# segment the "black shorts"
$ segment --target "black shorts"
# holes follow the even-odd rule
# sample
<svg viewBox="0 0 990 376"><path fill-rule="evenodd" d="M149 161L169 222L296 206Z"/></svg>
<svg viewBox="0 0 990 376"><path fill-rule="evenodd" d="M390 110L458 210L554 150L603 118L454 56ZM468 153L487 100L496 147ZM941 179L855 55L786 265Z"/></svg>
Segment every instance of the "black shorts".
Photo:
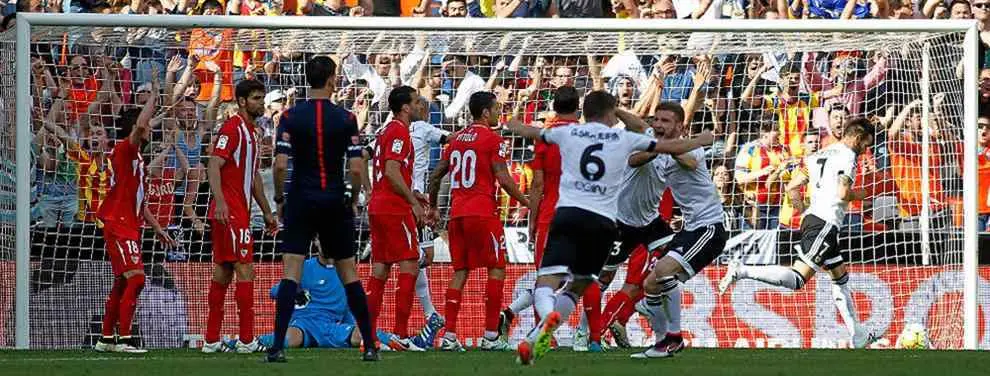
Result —
<svg viewBox="0 0 990 376"><path fill-rule="evenodd" d="M425 268L426 266L426 254L425 250L434 247L435 234L432 229L427 226L424 226L418 229L419 251L420 256L419 261L419 265L420 269Z"/></svg>
<svg viewBox="0 0 990 376"><path fill-rule="evenodd" d="M812 266L828 270L834 269L844 263L840 250L838 242L838 233L839 229L834 225L828 223L816 216L808 214L804 217L801 227L801 238L800 242L801 248L799 255L802 261Z"/></svg>
<svg viewBox="0 0 990 376"><path fill-rule="evenodd" d="M316 201L300 198L286 200L284 209L284 229L280 248L281 252L291 254L308 255L312 241L315 236L319 236L322 254L337 261L355 256L355 238L353 210L349 205L345 205L344 200L326 201Z"/></svg>
<svg viewBox="0 0 990 376"><path fill-rule="evenodd" d="M538 273L539 275L562 274L570 274L580 276L595 276L600 272L616 238L616 226L614 221L595 213L582 209L571 207L563 207L557 209L549 230L547 244Z"/></svg>
<svg viewBox="0 0 990 376"><path fill-rule="evenodd" d="M620 222L617 223L619 246L610 253L604 265L603 270L610 271L617 270L618 266L625 262L636 248L641 245L648 251L652 251L660 248L663 244L659 243L662 239L675 233L670 227L660 216L644 227L634 227L626 225Z"/></svg>
<svg viewBox="0 0 990 376"><path fill-rule="evenodd" d="M684 230L676 234L668 247L669 251L667 255L672 257L680 263L684 271L676 276L682 281L686 281L699 273L723 252L728 236L722 224L719 223L698 228L690 231Z"/></svg>

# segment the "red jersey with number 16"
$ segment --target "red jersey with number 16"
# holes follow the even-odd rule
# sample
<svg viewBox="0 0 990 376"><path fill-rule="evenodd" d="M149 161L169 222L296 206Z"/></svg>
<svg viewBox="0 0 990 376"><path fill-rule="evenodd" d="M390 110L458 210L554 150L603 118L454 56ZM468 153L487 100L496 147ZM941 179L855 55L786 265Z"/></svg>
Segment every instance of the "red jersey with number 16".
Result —
<svg viewBox="0 0 990 376"><path fill-rule="evenodd" d="M562 172L560 151L558 145L541 142L537 142L534 148L534 158L532 162L532 166L533 170L542 170L544 183L543 194L540 204L537 223L544 224L549 224L554 217L556 205L559 197L559 185ZM576 121L564 120L555 117L547 123L547 128L552 128L572 124Z"/></svg>
<svg viewBox="0 0 990 376"><path fill-rule="evenodd" d="M447 147L443 152L442 159L449 162L451 199L450 217L484 216L488 218L497 214L495 178L493 168L496 164L505 165L508 149L501 137L485 125L475 123L453 135Z"/></svg>
<svg viewBox="0 0 990 376"><path fill-rule="evenodd" d="M128 137L117 143L113 149L110 157L112 170L111 185L110 191L97 212L97 216L104 223L104 231L122 239L135 240L139 239L141 224L141 215L144 199L144 169L143 160L138 146L131 143Z"/></svg>
<svg viewBox="0 0 990 376"><path fill-rule="evenodd" d="M234 115L221 126L211 155L224 159L226 163L220 168L221 188L234 225L246 227L251 218L250 207L250 201L254 176L257 170L257 163L258 149L254 127L242 119L240 115ZM214 219L215 203L215 198L210 202L209 217Z"/></svg>
<svg viewBox="0 0 990 376"><path fill-rule="evenodd" d="M386 161L393 160L400 163L400 171L405 185L411 187L414 156L408 125L397 119L393 119L386 126L379 130L375 143L375 153L373 161L373 188L368 209L369 214L381 215L403 215L412 214L411 205L400 195L394 190L384 175Z"/></svg>

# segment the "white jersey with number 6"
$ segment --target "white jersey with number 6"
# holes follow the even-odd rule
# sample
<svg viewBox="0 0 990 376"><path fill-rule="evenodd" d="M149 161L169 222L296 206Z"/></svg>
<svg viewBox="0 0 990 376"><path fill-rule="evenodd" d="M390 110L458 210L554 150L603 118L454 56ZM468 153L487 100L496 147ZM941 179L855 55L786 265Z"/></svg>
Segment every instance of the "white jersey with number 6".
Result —
<svg viewBox="0 0 990 376"><path fill-rule="evenodd" d="M596 213L614 221L617 214L617 201L624 175L628 167L628 159L630 154L636 151L652 150L656 142L653 138L619 129L610 128L600 123L593 122L580 125L573 125L543 129L541 136L544 142L556 144L560 147L562 173L560 182L557 208L566 207L575 207Z"/></svg>
<svg viewBox="0 0 990 376"><path fill-rule="evenodd" d="M840 184L840 177L844 176L853 182L856 169L856 153L844 143L838 142L818 152L807 157L805 161L809 174L809 183L812 188L812 194L810 198L811 204L805 215L811 214L832 225L839 226L843 221L848 202L841 200L838 194L838 188Z"/></svg>

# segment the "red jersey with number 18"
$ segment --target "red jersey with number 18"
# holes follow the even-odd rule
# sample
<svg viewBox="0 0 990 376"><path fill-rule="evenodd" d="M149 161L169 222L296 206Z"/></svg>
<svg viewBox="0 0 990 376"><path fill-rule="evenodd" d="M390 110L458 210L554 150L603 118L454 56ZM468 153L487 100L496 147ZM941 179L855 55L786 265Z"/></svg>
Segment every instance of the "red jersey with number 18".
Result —
<svg viewBox="0 0 990 376"><path fill-rule="evenodd" d="M452 135L450 143L443 152L442 159L449 162L451 199L450 217L484 216L488 218L497 214L495 177L492 167L499 164L505 165L508 149L501 137L485 125L476 123Z"/></svg>
<svg viewBox="0 0 990 376"><path fill-rule="evenodd" d="M400 162L400 171L405 185L411 187L414 156L408 125L397 119L393 119L386 126L379 130L375 144L375 154L373 160L373 188L368 208L369 214L400 215L412 214L412 206L394 190L384 175L386 161L392 160Z"/></svg>
<svg viewBox="0 0 990 376"><path fill-rule="evenodd" d="M235 115L225 122L220 129L212 152L214 156L222 158L226 161L220 169L221 181L221 189L232 219L232 223L236 226L246 227L251 217L251 208L250 201L254 176L257 170L257 162L258 148L256 142L256 137L253 126L242 119L240 115ZM214 198L210 203L209 212L209 217L213 219L216 203Z"/></svg>
<svg viewBox="0 0 990 376"><path fill-rule="evenodd" d="M140 236L141 220L144 198L144 169L143 160L138 146L131 143L128 137L117 143L112 151L111 158L112 175L110 192L98 210L97 215L104 225L104 231L120 238L130 240L137 240Z"/></svg>

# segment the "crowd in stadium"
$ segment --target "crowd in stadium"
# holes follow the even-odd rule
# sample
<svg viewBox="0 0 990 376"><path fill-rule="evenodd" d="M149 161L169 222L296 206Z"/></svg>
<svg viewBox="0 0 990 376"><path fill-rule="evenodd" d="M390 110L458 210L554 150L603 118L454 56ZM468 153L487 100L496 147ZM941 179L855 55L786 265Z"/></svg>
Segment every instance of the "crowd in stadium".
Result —
<svg viewBox="0 0 990 376"><path fill-rule="evenodd" d="M845 119L865 115L877 129L877 146L859 158L856 183L870 192L869 199L851 204L847 231L866 232L916 228L921 214L923 183L929 186L933 227L962 226L961 113L947 104L960 101L948 88L961 87L962 77L956 61L937 68L946 92L932 92L929 125L922 124L922 99L916 75L909 73L920 60L910 51L785 52L781 53L679 56L497 56L432 54L420 44L407 53L336 54L341 70L333 100L356 113L361 133L369 139L389 120L388 92L402 85L413 86L429 103L424 118L432 125L451 133L466 125L467 100L474 92L492 91L505 106L504 122L513 106L523 106L523 123L539 128L553 120L552 93L561 86L573 86L584 92L603 88L618 97L619 107L650 119L660 101L681 102L692 121L691 134L710 129L717 142L705 152L730 230L798 230L805 199L789 187L800 158L839 140ZM312 54L294 50L291 44L270 50L251 51L234 44L240 37L231 30L196 30L178 35L181 45L163 42L155 29L128 30L130 46L109 48L68 43L39 44L33 47L32 90L36 119L34 149L36 180L31 220L44 228L99 224L96 214L112 183L108 159L116 118L139 110L150 95L160 95L160 124L145 155L147 170L146 203L162 227L205 240L209 194L206 168L218 125L236 114L233 85L244 79L256 79L267 87L264 115L258 120L262 178L268 193L274 192L272 168L280 115L308 93L303 70ZM612 0L453 0L439 1L357 0L205 0L195 3L182 0L24 0L3 5L4 31L14 26L16 12L261 16L564 17L739 19L978 19L983 30L980 54L980 195L981 231L990 227L990 64L990 0L936 0L920 3L903 0L840 1ZM533 184L533 142L506 135L510 173L524 194ZM500 217L508 226L530 226L529 209L502 192ZM929 182L921 179L921 131L928 126L932 137ZM677 207L668 197L663 214L678 228ZM261 209L254 207L253 227L265 227ZM441 155L442 145L432 146L431 167ZM187 256L169 254L176 261Z"/></svg>

